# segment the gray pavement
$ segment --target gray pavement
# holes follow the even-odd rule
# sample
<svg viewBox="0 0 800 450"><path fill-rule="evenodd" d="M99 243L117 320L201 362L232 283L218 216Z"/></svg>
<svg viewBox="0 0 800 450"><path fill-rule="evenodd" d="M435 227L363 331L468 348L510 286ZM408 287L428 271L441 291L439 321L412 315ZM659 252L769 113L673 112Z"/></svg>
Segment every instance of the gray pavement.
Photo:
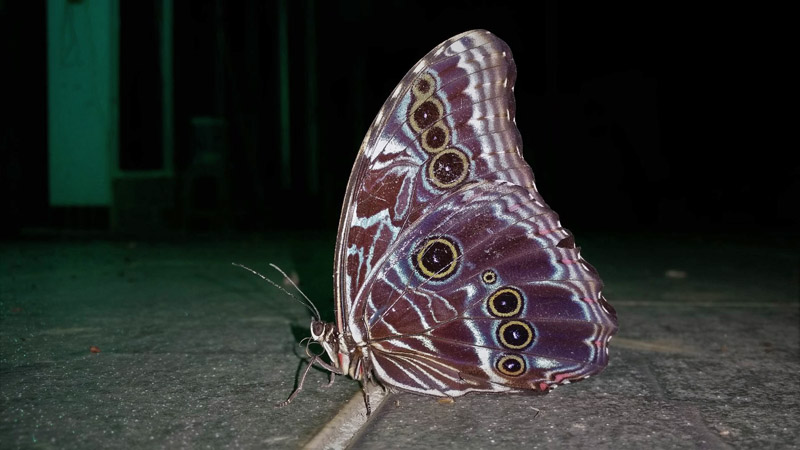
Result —
<svg viewBox="0 0 800 450"><path fill-rule="evenodd" d="M268 237L169 238L157 242L43 237L0 244L0 448L298 448L308 443L360 389L351 379L340 378L328 389L326 373L312 369L302 394L288 408L273 408L295 387L302 351L297 342L307 335L308 315L304 307L262 280L229 264L237 261L278 279L268 268L270 261L297 275L302 288L332 319L332 234L275 234ZM800 327L797 240L776 236L760 241L740 237L577 235L585 257L596 266L607 283L606 294L619 313L620 332L611 345L611 363L604 373L583 382L565 386L546 396L470 394L448 403L409 394L391 394L351 442L354 448L797 448L800 441Z"/></svg>

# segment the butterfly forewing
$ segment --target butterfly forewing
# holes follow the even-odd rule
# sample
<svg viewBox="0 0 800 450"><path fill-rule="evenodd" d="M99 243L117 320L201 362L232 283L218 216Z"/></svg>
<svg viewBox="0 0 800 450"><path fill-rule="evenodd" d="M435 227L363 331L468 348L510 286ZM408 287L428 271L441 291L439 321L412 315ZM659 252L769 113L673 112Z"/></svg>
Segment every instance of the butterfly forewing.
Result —
<svg viewBox="0 0 800 450"><path fill-rule="evenodd" d="M381 257L402 228L426 211L425 206L430 200L461 184L477 179L503 179L525 186L533 186L533 175L518 152L521 141L513 119L515 110L512 92L516 71L510 51L505 43L485 31L473 31L451 38L426 55L404 78L381 109L363 142L349 181L341 218L335 265L336 292L340 311L346 309L375 266L375 261ZM430 171L442 173L450 167L449 176L439 176L439 185L452 186L443 188L431 182ZM343 314L337 314L340 326L344 326Z"/></svg>
<svg viewBox="0 0 800 450"><path fill-rule="evenodd" d="M431 395L456 396L472 391L545 390L559 383L583 378L602 370L607 362L607 342L617 329L615 313L602 297L602 283L596 271L582 259L572 237L537 192L532 171L522 157L522 142L514 121L515 107L513 90L517 72L508 45L487 31L476 30L453 37L432 50L406 75L383 106L363 142L351 175L340 220L335 266L337 323L347 353L360 349L378 380L384 385Z"/></svg>

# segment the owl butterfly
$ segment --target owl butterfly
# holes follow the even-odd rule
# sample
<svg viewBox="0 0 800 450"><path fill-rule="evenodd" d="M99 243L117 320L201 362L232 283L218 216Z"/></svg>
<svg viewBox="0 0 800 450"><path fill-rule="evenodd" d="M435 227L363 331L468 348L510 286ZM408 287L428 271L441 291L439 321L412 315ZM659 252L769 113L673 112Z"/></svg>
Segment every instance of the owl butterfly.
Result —
<svg viewBox="0 0 800 450"><path fill-rule="evenodd" d="M334 263L336 324L321 322L318 313L310 325L312 338L323 346L331 362L313 356L295 391L282 405L288 404L298 393L310 366L317 365L339 375L347 375L362 382L369 414L366 384L376 382L386 388L442 397L456 397L471 392L547 392L557 386L598 374L607 365L608 343L617 329L616 313L602 295L603 284L595 269L583 259L571 233L560 225L557 214L546 205L535 185L532 170L522 157L521 138L515 123L514 84L517 72L509 47L486 30L474 30L450 38L432 50L408 72L381 108L364 138L351 173L341 213Z"/></svg>

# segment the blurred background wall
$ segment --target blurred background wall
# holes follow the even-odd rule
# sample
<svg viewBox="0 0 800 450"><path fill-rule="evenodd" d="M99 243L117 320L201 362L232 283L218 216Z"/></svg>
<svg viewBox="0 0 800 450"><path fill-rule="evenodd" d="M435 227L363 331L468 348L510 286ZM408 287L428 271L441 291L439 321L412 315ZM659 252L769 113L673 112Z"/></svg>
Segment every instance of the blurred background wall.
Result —
<svg viewBox="0 0 800 450"><path fill-rule="evenodd" d="M523 5L512 1L288 1L56 0L15 2L0 0L0 38L3 48L3 115L0 142L2 187L6 201L1 228L7 237L43 230L89 229L124 234L144 234L188 230L335 229L349 172L364 133L393 87L420 57L447 37L474 28L487 28L509 43L518 67L517 122L541 192L569 228L614 231L796 232L799 167L783 134L793 126L784 110L790 94L787 16L767 8L745 9L689 3L616 2L612 5L548 1Z"/></svg>

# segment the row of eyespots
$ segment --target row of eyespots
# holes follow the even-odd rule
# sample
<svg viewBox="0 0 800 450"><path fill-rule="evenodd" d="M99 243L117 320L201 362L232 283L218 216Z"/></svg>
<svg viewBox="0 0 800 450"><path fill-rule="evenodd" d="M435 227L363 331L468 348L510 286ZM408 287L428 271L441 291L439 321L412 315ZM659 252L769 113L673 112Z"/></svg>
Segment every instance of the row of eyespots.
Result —
<svg viewBox="0 0 800 450"><path fill-rule="evenodd" d="M516 320L503 321L498 328L497 333L498 340L502 346L510 350L522 350L528 347L533 343L535 336L532 327L527 322ZM526 370L525 359L521 356L513 353L503 355L497 362L495 367L501 373L508 376L514 377L522 375Z"/></svg>
<svg viewBox="0 0 800 450"><path fill-rule="evenodd" d="M443 102L434 95L436 91L436 81L430 73L424 73L412 84L412 91L415 99L409 108L408 120L411 127L415 132L420 133L419 141L422 149L432 156L428 162L427 175L430 182L437 187L443 189L448 189L456 186L466 179L469 172L469 158L463 151L457 148L450 146L451 136L450 130L442 119L445 115L445 108Z"/></svg>
<svg viewBox="0 0 800 450"><path fill-rule="evenodd" d="M495 290L487 299L486 304L487 310L492 316L504 319L516 318L522 313L525 302L523 294L519 289L509 286L505 286ZM522 350L532 345L535 335L533 328L528 322L521 320L504 320L499 323L496 333L500 345L510 350ZM512 377L520 376L526 372L526 365L525 360L522 356L515 354L505 354L497 360L495 367L502 374ZM497 273L490 269L481 273L481 280L488 285L496 283L498 279Z"/></svg>
<svg viewBox="0 0 800 450"><path fill-rule="evenodd" d="M446 236L429 237L417 246L412 258L414 267L419 274L427 280L438 281L448 278L456 271L461 251L456 241ZM511 318L517 316L522 312L524 301L523 293L515 287L503 287L494 291L487 300L487 307L491 315L500 318ZM528 347L533 343L535 336L532 326L524 320L502 320L497 330L497 338L502 346L511 350L522 350ZM495 367L502 374L512 377L520 376L526 372L526 364L524 358L515 354L505 354L496 363ZM498 278L496 271L489 269L480 274L482 281L489 285L496 283Z"/></svg>
<svg viewBox="0 0 800 450"><path fill-rule="evenodd" d="M412 128L416 132L421 132L438 121L444 116L444 106L440 99L433 95L435 88L435 80L431 75L426 73L420 76L412 86L412 92L416 99L409 109L409 122ZM447 144L447 141L442 144Z"/></svg>

